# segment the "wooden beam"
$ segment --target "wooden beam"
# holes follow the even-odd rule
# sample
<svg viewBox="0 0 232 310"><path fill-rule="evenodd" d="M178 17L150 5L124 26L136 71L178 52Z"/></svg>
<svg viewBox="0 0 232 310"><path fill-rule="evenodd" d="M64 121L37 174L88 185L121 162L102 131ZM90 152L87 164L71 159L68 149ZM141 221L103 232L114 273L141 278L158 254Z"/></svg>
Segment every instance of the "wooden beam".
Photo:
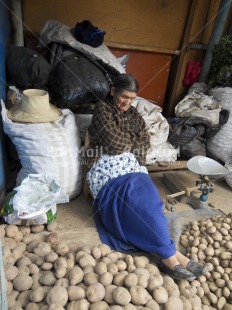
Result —
<svg viewBox="0 0 232 310"><path fill-rule="evenodd" d="M171 49L164 48L156 46L149 46L139 45L125 44L114 42L108 41L103 42L109 47L111 47L123 49L128 49L142 51L154 52L168 54L178 55L180 52L179 50Z"/></svg>

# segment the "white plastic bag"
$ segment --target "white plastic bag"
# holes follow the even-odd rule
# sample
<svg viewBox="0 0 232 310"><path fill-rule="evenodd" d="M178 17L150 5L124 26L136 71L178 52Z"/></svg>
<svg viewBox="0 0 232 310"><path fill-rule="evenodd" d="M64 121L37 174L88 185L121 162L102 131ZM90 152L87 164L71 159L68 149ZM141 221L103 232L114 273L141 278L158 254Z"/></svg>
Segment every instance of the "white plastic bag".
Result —
<svg viewBox="0 0 232 310"><path fill-rule="evenodd" d="M10 224L20 224L22 220L34 220L32 225L39 224L47 224L52 221L52 218L49 219L49 210L51 215L56 215L56 203L64 203L69 201L68 195L61 193L61 188L58 183L47 175L39 174L29 174L27 178L23 180L20 186L14 188L15 194L8 203L13 206L13 213L9 214L5 218L6 222Z"/></svg>

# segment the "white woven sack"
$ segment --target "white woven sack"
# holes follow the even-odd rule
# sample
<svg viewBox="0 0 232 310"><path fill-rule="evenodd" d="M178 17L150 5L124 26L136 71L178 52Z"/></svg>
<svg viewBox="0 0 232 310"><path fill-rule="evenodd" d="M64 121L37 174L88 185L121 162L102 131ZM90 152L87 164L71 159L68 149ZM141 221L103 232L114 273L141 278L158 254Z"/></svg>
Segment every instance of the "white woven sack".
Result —
<svg viewBox="0 0 232 310"><path fill-rule="evenodd" d="M215 156L219 159L225 163L231 158L232 158L232 142L231 144L232 138L232 88L228 87L223 87L225 88L215 88L210 90L210 95L212 96L218 101L222 102L223 106L224 109L229 110L230 113L228 121L220 130L216 135L206 141L206 148L208 152Z"/></svg>
<svg viewBox="0 0 232 310"><path fill-rule="evenodd" d="M137 110L144 120L146 125L146 129L148 132L150 136L150 141L151 147L160 145L166 142L168 138L169 132L169 125L167 119L161 114L162 110L163 109L150 101L140 97L136 97L132 104Z"/></svg>
<svg viewBox="0 0 232 310"><path fill-rule="evenodd" d="M221 104L220 102L216 102L213 98L202 93L197 93L193 91L184 97L184 99L182 100L176 105L175 110L175 115L179 117L193 117L191 116L200 117L206 119L213 125L217 125L219 122L219 117L221 109Z"/></svg>
<svg viewBox="0 0 232 310"><path fill-rule="evenodd" d="M20 185L23 180L30 174L45 174L55 179L57 183L61 186L62 192L67 193L70 199L78 195L82 189L82 178L81 147L80 132L77 124L75 120L75 116L70 110L66 109L61 110L63 118L51 123L27 124L12 122L7 116L7 110L3 101L1 101L2 109L3 130L9 137L15 145L17 150L22 167L17 176L16 185Z"/></svg>

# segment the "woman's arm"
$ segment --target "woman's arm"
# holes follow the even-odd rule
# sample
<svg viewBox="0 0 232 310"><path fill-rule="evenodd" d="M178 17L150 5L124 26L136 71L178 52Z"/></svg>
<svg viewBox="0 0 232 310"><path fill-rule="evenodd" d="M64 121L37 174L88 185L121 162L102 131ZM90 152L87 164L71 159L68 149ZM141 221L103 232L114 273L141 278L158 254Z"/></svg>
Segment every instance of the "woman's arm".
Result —
<svg viewBox="0 0 232 310"><path fill-rule="evenodd" d="M90 136L90 144L92 140L94 145L103 146L104 148L109 154L116 155L120 154L126 151L130 151L132 147L131 134L128 132L124 132L121 130L116 118L114 116L114 112L112 108L105 103L100 102L97 103L95 108L91 125L89 128Z"/></svg>

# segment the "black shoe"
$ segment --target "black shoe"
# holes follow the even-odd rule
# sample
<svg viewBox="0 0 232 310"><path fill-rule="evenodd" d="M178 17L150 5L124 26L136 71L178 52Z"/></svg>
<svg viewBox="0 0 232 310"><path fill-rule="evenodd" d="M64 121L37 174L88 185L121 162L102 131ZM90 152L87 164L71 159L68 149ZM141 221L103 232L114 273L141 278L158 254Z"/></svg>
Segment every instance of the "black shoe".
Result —
<svg viewBox="0 0 232 310"><path fill-rule="evenodd" d="M161 271L170 275L173 279L182 280L192 281L197 278L196 277L194 274L186 269L181 265L177 265L172 269L168 267L161 261Z"/></svg>
<svg viewBox="0 0 232 310"><path fill-rule="evenodd" d="M186 267L186 269L192 273L197 277L203 275L208 271L208 267L206 265L195 262L192 260L190 260Z"/></svg>

